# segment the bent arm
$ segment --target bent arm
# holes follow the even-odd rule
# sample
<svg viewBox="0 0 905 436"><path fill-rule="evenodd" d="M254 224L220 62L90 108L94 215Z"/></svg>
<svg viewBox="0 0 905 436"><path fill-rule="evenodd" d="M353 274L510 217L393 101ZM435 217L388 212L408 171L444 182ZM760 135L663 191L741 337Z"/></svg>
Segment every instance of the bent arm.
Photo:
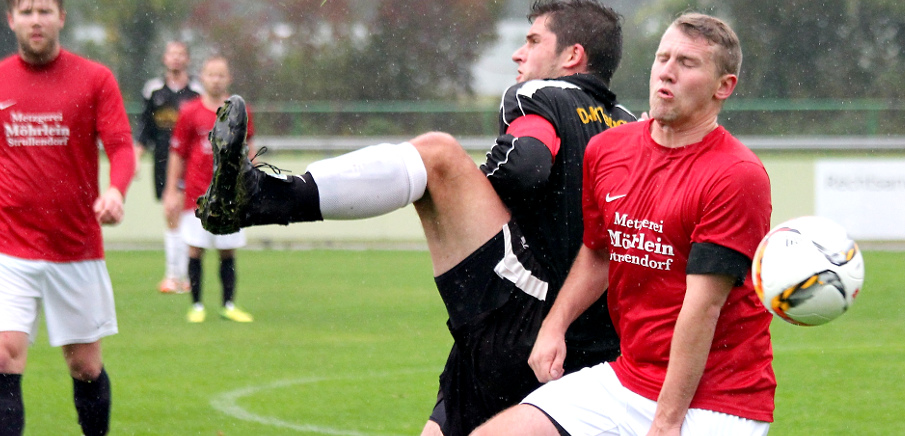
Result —
<svg viewBox="0 0 905 436"><path fill-rule="evenodd" d="M540 382L544 383L562 377L566 351L565 334L569 326L576 319L589 307L601 297L608 287L609 256L607 250L596 250L582 246L565 282L550 311L543 322L528 362Z"/></svg>
<svg viewBox="0 0 905 436"><path fill-rule="evenodd" d="M553 125L546 119L538 115L527 115L518 118L511 123L506 133L497 138L494 145L487 154L485 163L480 167L488 178L499 196L510 207L517 206L522 200L533 198L548 182L560 142Z"/></svg>

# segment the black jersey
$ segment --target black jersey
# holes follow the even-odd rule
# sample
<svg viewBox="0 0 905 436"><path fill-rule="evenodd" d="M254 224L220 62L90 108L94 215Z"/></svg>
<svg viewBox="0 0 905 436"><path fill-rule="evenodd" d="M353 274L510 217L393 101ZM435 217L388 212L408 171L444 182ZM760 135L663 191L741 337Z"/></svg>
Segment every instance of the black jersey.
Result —
<svg viewBox="0 0 905 436"><path fill-rule="evenodd" d="M183 103L199 96L202 91L201 85L194 78L190 78L188 85L182 89L176 90L170 89L163 78L154 78L145 83L142 93L144 100L144 108L139 121L137 141L149 148L161 148L168 150L170 137L177 120L180 107Z"/></svg>
<svg viewBox="0 0 905 436"><path fill-rule="evenodd" d="M198 97L202 91L200 83L191 76L188 85L180 90L173 90L167 86L164 78L155 78L148 81L143 88L144 108L139 120L137 131L137 142L146 148L153 150L154 162L154 185L157 198L161 198L166 180L166 172L170 138L178 117L180 107L184 103Z"/></svg>
<svg viewBox="0 0 905 436"><path fill-rule="evenodd" d="M500 114L500 138L482 168L522 229L528 244L550 273L551 287L555 293L561 286L582 243L582 164L585 148L591 137L611 127L636 120L635 116L617 104L615 95L596 77L584 73L555 79L529 81L515 85L508 89L502 100ZM505 134L508 127L515 119L530 114L538 115L552 123L562 143L552 163L543 160L550 160L551 154L519 153L511 151L519 147L517 139ZM542 173L546 179L530 188L525 188L523 183L515 184L507 183L510 178L535 177ZM504 171L500 168L508 165L522 168L514 172ZM512 162L518 158L533 160L533 162Z"/></svg>

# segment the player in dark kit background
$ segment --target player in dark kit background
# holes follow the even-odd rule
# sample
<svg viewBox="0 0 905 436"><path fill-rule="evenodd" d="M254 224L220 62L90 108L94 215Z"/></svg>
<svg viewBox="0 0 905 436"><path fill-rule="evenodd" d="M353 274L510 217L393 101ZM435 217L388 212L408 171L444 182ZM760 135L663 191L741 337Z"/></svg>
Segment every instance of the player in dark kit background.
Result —
<svg viewBox="0 0 905 436"><path fill-rule="evenodd" d="M234 95L221 109L211 137L215 160L214 180L196 212L212 233L230 233L241 227L329 219L356 219L380 215L413 203L421 220L433 264L435 282L447 308L454 344L440 381L439 400L422 434L464 435L505 407L516 403L540 384L526 362L537 332L582 242L581 183L584 148L593 135L636 118L619 105L607 86L621 58L621 18L595 0L547 0L534 3L529 18L532 23L524 46L513 54L519 73L516 84L506 92L500 110L500 135L480 169L452 136L434 131L400 144L381 144L311 164L304 176L269 176L251 167L243 141L247 120L242 99ZM596 324L576 324L570 332L566 369L578 369L584 363L615 359L620 347L612 326L599 320L608 318L605 306L596 309Z"/></svg>
<svg viewBox="0 0 905 436"><path fill-rule="evenodd" d="M181 107L184 103L198 97L202 91L201 83L193 76L188 73L190 58L189 50L186 44L180 41L169 41L162 57L162 62L166 70L163 76L153 78L147 81L142 91L144 102L144 108L139 120L135 151L139 160L146 148L153 152L153 182L156 198L161 200L166 182L170 139ZM159 291L166 293L182 293L188 291L187 265L188 249L179 232L179 216L166 216L167 229L164 236L164 241L166 264L164 278L159 285Z"/></svg>

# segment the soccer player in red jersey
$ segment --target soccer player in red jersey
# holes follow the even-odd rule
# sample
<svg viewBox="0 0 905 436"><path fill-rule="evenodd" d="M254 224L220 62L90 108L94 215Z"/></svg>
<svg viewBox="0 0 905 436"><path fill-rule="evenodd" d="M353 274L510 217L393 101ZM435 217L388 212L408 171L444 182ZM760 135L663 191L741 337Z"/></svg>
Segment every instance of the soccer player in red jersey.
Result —
<svg viewBox="0 0 905 436"><path fill-rule="evenodd" d="M610 129L590 140L584 166L584 243L558 298L542 326L529 361L539 380L548 383L476 431L478 435L750 435L765 436L773 419L775 387L769 327L772 317L759 302L751 284L750 263L759 242L769 229L771 209L769 177L757 156L718 124L718 114L737 83L742 56L738 37L724 21L702 14L683 14L664 32L652 66L650 80L650 120ZM622 355L611 363L603 363L563 377L564 333L569 324L606 289L610 313L621 340Z"/></svg>
<svg viewBox="0 0 905 436"><path fill-rule="evenodd" d="M220 256L220 275L222 287L222 306L220 314L223 318L238 322L253 322L252 316L234 305L236 279L235 268L235 250L247 243L242 230L226 235L214 235L202 228L200 220L193 213L197 198L207 190L212 178L213 160L208 135L215 122L217 108L229 96L228 90L231 80L228 62L224 57L214 56L205 60L201 70L200 79L203 91L200 97L185 104L180 111L171 139L167 178L163 202L167 215L180 217L179 227L181 236L188 246L188 274L193 304L187 315L188 322L204 322L206 314L201 298L202 259L206 249L217 249ZM254 134L254 126L249 120L247 138L250 142ZM184 180L184 194L180 184Z"/></svg>
<svg viewBox="0 0 905 436"><path fill-rule="evenodd" d="M51 346L60 346L74 384L74 400L82 433L89 436L106 434L109 426L110 402L110 382L103 365L100 342L103 337L118 333L112 288L104 259L101 225L117 224L123 219L123 200L134 173L135 163L130 127L117 83L109 69L62 49L58 38L67 16L61 0L7 0L7 20L18 41L18 53L0 62L0 122L4 127L0 142L0 431L5 435L20 435L25 427L21 385L28 347L37 331L38 306L42 302ZM99 194L99 139L110 161L110 187Z"/></svg>

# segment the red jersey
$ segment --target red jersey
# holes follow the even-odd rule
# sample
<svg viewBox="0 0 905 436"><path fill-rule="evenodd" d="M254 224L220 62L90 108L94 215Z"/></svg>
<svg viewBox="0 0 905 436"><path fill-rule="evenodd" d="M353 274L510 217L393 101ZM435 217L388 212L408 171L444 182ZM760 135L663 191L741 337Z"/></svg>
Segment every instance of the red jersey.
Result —
<svg viewBox="0 0 905 436"><path fill-rule="evenodd" d="M195 210L197 199L206 192L212 180L213 172L213 155L208 135L216 121L216 112L205 107L200 97L183 104L170 141L170 150L180 156L185 161L185 193L184 210ZM248 118L247 141L251 140L254 134L254 128L250 110L248 110Z"/></svg>
<svg viewBox="0 0 905 436"><path fill-rule="evenodd" d="M631 390L656 402L665 377L674 329L686 290L686 268L692 243L713 243L752 257L761 238L768 232L771 209L769 178L758 157L720 126L700 142L672 150L654 143L650 133L651 120L616 127L594 137L587 147L584 168L584 242L589 248L607 250L610 259L608 301L611 315L621 341L622 354L612 366L622 383ZM690 406L768 422L773 420L775 384L769 328L772 317L758 301L749 274L743 285L733 288L720 314L703 377Z"/></svg>
<svg viewBox="0 0 905 436"><path fill-rule="evenodd" d="M135 163L130 126L118 86L110 69L61 49L59 56L48 64L37 66L26 63L16 54L0 62L0 119L4 131L0 139L0 253L25 259L65 262L103 259L102 233L92 206L99 195L99 139L102 143L111 164L111 184L125 194L134 173Z"/></svg>

